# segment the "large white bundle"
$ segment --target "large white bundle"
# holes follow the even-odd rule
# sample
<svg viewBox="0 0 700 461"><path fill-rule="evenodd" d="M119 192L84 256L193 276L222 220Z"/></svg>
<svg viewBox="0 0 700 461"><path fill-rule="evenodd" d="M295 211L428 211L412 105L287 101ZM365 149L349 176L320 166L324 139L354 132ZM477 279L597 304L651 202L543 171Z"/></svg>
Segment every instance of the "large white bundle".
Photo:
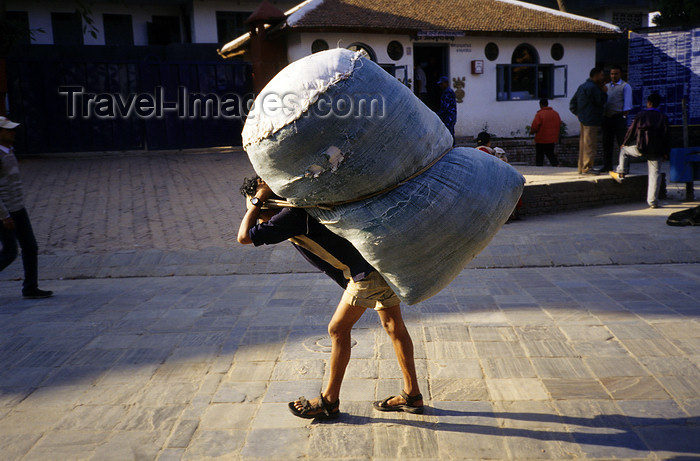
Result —
<svg viewBox="0 0 700 461"><path fill-rule="evenodd" d="M350 241L380 273L404 302L414 304L435 295L454 279L463 269L491 240L511 214L522 192L524 179L513 167L493 156L476 149L459 147L451 151L427 171L394 190L376 197L326 210L315 208L307 211L334 232Z"/></svg>
<svg viewBox="0 0 700 461"><path fill-rule="evenodd" d="M332 231L349 240L383 276L405 303L412 304L426 299L443 289L491 239L513 210L522 192L524 179L514 168L492 156L471 148L452 148L452 137L437 116L399 82L374 63L349 50L337 49L309 56L287 66L262 90L243 129L244 146L256 171L275 192L297 205L337 204L332 209L310 208L309 212ZM340 101L347 101L357 109L359 101L381 101L381 111L343 114Z"/></svg>
<svg viewBox="0 0 700 461"><path fill-rule="evenodd" d="M273 78L257 97L242 132L243 144L254 168L275 192L298 205L312 205L350 200L383 190L405 179L451 148L453 139L441 120L403 85L380 67L357 52L341 49L333 49L306 57L289 65Z"/></svg>

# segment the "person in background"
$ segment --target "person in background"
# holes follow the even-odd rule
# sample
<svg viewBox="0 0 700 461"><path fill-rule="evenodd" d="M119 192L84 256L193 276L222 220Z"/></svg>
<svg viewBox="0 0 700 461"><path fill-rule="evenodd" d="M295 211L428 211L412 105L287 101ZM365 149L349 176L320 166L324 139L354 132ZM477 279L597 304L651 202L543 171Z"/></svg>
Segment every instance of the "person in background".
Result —
<svg viewBox="0 0 700 461"><path fill-rule="evenodd" d="M604 73L602 69L595 67L589 73L589 78L582 84L578 88L571 100L569 107L571 112L578 117L580 124L578 167L578 174L599 174L593 167L597 150L597 141L599 128L603 122L605 105L607 101L607 88L604 83Z"/></svg>
<svg viewBox="0 0 700 461"><path fill-rule="evenodd" d="M530 128L530 132L535 135L535 145L536 149L535 166L543 166L544 162L545 155L552 166L558 166L559 162L555 153L555 143L559 142L559 137L561 126L561 119L559 115L555 110L548 106L548 100L544 98L539 101L540 110L536 114L533 120Z"/></svg>
<svg viewBox="0 0 700 461"><path fill-rule="evenodd" d="M629 157L646 157L648 166L648 180L647 203L652 209L660 206L658 199L660 184L660 169L662 160L668 158L670 151L668 120L667 116L658 109L662 98L656 93L648 95L646 108L637 114L632 124L627 131L620 151L619 164L616 171L609 171L610 176L618 183L622 183L629 170Z"/></svg>
<svg viewBox="0 0 700 461"><path fill-rule="evenodd" d="M494 156L508 163L508 159L505 151L501 148L496 147L494 148L491 147L491 136L487 131L483 131L478 134L476 139L477 149Z"/></svg>
<svg viewBox="0 0 700 461"><path fill-rule="evenodd" d="M491 147L491 136L487 131L482 131L477 136L476 141L477 145L476 149L494 156L507 163L508 163L508 159L504 149L497 147ZM509 221L516 220L520 220L521 218L518 212L523 204L522 197L518 201Z"/></svg>
<svg viewBox="0 0 700 461"><path fill-rule="evenodd" d="M18 241L22 251L22 259L24 270L24 277L22 293L24 298L33 299L46 298L52 296L54 292L38 289L38 248L29 217L24 205L24 198L18 163L14 154L15 128L20 125L4 117L0 117L0 218L2 222L0 226L0 242L2 246L0 253L0 272L8 266L16 259L18 252Z"/></svg>
<svg viewBox="0 0 700 461"><path fill-rule="evenodd" d="M626 82L621 79L622 71L620 66L616 65L611 68L610 73L611 81L606 84L607 90L607 99L603 121L601 126L603 155L603 167L596 171L603 173L608 172L613 170L613 153L615 150L615 143L621 147L627 130L627 115L633 106L632 97L632 87Z"/></svg>
<svg viewBox="0 0 700 461"><path fill-rule="evenodd" d="M415 94L420 100L426 104L428 103L427 77L421 65L416 65L415 67L414 76Z"/></svg>
<svg viewBox="0 0 700 461"><path fill-rule="evenodd" d="M456 123L457 112L456 107L456 96L454 90L451 89L449 85L449 79L446 75L437 80L437 84L441 90L440 105L437 113L438 115L450 132L453 138L453 146L455 143L455 132L454 128Z"/></svg>

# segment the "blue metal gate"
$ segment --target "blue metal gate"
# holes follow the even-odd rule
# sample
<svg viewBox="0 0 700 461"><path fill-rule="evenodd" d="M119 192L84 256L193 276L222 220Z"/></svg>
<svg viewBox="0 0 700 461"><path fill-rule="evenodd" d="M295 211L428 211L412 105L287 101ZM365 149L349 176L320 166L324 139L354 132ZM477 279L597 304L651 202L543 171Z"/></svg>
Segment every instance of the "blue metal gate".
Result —
<svg viewBox="0 0 700 461"><path fill-rule="evenodd" d="M7 61L10 117L20 122L16 147L18 153L150 150L236 146L241 144L241 132L246 105L252 97L251 71L248 63L239 61L138 59L84 59L45 58L14 53Z"/></svg>

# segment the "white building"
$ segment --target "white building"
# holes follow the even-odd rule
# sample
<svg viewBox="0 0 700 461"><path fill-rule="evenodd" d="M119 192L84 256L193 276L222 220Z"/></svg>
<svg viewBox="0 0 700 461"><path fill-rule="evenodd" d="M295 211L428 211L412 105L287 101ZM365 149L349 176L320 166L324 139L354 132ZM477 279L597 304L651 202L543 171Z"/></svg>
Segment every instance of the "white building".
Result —
<svg viewBox="0 0 700 461"><path fill-rule="evenodd" d="M539 107L538 100L543 97L550 98L550 106L557 110L573 135L578 134L578 121L568 108L570 98L595 65L596 40L617 37L621 29L607 23L513 0L445 0L433 2L418 2L406 0L308 0L287 13L285 20L267 25L265 41L285 41L288 63L317 51L339 46L367 51L371 58L406 84L414 88L414 71L418 65L424 69L428 79L428 105L435 104L437 79L443 75L448 76L458 96L457 136L474 136L484 128L500 137L522 136ZM251 46L250 33L229 43L220 50L222 57L238 56Z"/></svg>
<svg viewBox="0 0 700 461"><path fill-rule="evenodd" d="M92 28L86 18L75 14L79 5L76 0L6 0L6 6L9 18L24 25L33 32L28 42L32 44L103 45L161 45L175 43L194 43L207 44L224 43L247 31L244 22L257 7L260 0L131 0L83 2L90 10L87 16L93 21ZM295 1L271 1L278 7L286 10L295 5Z"/></svg>

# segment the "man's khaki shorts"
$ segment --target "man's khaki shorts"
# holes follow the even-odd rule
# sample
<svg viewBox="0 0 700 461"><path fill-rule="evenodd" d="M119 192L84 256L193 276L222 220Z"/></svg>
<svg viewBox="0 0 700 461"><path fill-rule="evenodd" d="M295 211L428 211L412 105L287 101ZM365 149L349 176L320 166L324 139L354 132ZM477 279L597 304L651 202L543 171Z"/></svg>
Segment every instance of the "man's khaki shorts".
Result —
<svg viewBox="0 0 700 461"><path fill-rule="evenodd" d="M353 306L367 308L371 308L375 310L380 310L399 305L401 301L377 271L373 271L361 281L357 282L350 280L342 298L342 301Z"/></svg>

